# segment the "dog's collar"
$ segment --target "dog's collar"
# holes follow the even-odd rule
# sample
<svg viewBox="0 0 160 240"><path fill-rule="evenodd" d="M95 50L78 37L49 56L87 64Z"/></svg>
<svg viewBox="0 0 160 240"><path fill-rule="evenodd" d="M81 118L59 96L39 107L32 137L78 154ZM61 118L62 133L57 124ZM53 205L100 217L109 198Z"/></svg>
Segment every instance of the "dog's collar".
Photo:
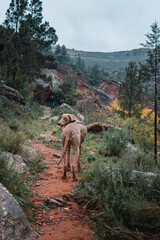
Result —
<svg viewBox="0 0 160 240"><path fill-rule="evenodd" d="M69 124L72 123L77 123L84 124L80 121L76 120L71 120L71 117L69 115L70 120Z"/></svg>
<svg viewBox="0 0 160 240"><path fill-rule="evenodd" d="M71 121L69 122L71 123L75 123L77 121L75 120Z"/></svg>
<svg viewBox="0 0 160 240"><path fill-rule="evenodd" d="M68 124L72 123L76 123L83 124L82 122L77 120L74 120L72 121Z"/></svg>

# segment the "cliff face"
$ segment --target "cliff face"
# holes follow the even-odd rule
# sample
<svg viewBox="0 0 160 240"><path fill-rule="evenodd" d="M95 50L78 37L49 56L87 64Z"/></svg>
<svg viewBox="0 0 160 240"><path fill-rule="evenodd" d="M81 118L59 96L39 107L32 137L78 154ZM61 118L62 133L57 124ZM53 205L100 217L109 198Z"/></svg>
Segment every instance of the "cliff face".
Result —
<svg viewBox="0 0 160 240"><path fill-rule="evenodd" d="M50 95L53 89L56 87L65 80L70 79L72 80L77 92L77 99L81 105L82 112L83 111L99 111L106 108L108 104L110 104L116 97L117 99L119 88L119 83L115 81L106 82L108 81L102 83L98 86L95 87L91 86L85 82L81 74L71 67L65 66L61 64L59 64L57 68L58 69L41 69L41 73L45 75L47 78L47 80L43 79L43 76L42 79L35 79L35 86L34 93L35 99L39 100L43 102L48 101Z"/></svg>
<svg viewBox="0 0 160 240"><path fill-rule="evenodd" d="M112 102L116 97L117 99L119 88L119 83L115 81L109 82L104 82L97 87L95 87L91 86L84 82L84 80L81 74L73 69L69 67L70 68L67 68L63 65L59 65L57 69L55 70L54 71L62 81L68 77L71 77L75 82L76 89L78 93L78 99L83 101L85 102L89 100L91 102L93 102L99 106L97 107L104 109L104 104L105 106Z"/></svg>
<svg viewBox="0 0 160 240"><path fill-rule="evenodd" d="M117 82L113 80L113 81L108 82L110 81L108 81L101 83L98 88L102 90L109 95L109 97L113 100L117 98L118 97L120 85L119 82Z"/></svg>

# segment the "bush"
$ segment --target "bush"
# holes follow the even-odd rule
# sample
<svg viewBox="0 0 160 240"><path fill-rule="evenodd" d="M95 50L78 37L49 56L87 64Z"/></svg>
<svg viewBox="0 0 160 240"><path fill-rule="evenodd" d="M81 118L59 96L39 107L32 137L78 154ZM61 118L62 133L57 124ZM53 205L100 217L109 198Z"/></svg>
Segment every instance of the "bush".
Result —
<svg viewBox="0 0 160 240"><path fill-rule="evenodd" d="M25 138L22 132L15 132L11 130L11 129L4 125L3 125L0 130L0 149L4 151L10 152L14 154L15 153L19 153L23 144L25 140Z"/></svg>
<svg viewBox="0 0 160 240"><path fill-rule="evenodd" d="M2 155L0 151L0 181L8 190L15 198L19 203L25 212L27 213L33 206L30 202L29 200L32 196L32 192L30 189L30 183L23 175L16 172L15 171L12 167L11 165L9 168L8 163L8 159L3 155Z"/></svg>
<svg viewBox="0 0 160 240"><path fill-rule="evenodd" d="M132 239L148 239L157 240L160 236L160 227L159 229L160 221L160 177L158 176L152 181L148 182L144 177L137 177L134 182L131 182L131 173L122 168L119 171L110 169L106 170L96 162L91 167L86 168L79 183L74 190L74 194L78 201L89 210L89 219L91 225L95 231L97 238L95 239L110 239L117 240L121 239L125 240Z"/></svg>
<svg viewBox="0 0 160 240"><path fill-rule="evenodd" d="M122 160L123 167L127 168L125 169L130 169L135 170L133 169L140 171L148 172L152 171L153 172L157 172L157 166L156 166L153 154L148 154L146 153L142 150L138 148L136 150L132 150L130 147L127 152L122 156L123 162Z"/></svg>
<svg viewBox="0 0 160 240"><path fill-rule="evenodd" d="M61 104L65 102L66 103L70 105L75 105L76 103L76 90L74 88L73 83L69 80L64 80L66 81L62 81L64 82L60 84L54 89L53 88L52 95L54 96L54 100L57 104Z"/></svg>
<svg viewBox="0 0 160 240"><path fill-rule="evenodd" d="M123 151L125 150L127 142L131 141L132 139L132 138L128 133L127 131L123 129L119 129L119 130L115 128L111 128L113 129L108 129L103 135L104 143L102 147L100 149L100 154L107 156L120 156Z"/></svg>

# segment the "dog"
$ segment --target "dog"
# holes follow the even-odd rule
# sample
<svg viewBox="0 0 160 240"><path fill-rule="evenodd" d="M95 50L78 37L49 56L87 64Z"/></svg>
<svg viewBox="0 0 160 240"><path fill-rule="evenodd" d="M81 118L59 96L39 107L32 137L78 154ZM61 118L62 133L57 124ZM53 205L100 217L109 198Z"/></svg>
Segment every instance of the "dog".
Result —
<svg viewBox="0 0 160 240"><path fill-rule="evenodd" d="M63 150L61 158L57 164L58 166L62 160L63 158L64 160L64 173L62 177L62 179L66 179L67 177L66 172L71 170L70 165L70 148L72 144L72 146L74 151L75 157L74 155L74 160L72 164L73 182L77 181L76 175L75 173L76 163L77 165L78 171L80 171L80 160L82 147L81 145L83 142L87 134L87 128L72 114L63 114L58 124L61 128L63 130L62 135L62 140Z"/></svg>

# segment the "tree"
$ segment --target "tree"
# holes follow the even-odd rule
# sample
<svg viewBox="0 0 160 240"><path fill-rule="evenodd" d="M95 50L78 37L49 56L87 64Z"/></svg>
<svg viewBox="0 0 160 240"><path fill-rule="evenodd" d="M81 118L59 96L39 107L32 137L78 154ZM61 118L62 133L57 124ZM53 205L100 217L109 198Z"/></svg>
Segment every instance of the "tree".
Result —
<svg viewBox="0 0 160 240"><path fill-rule="evenodd" d="M75 63L77 70L81 72L83 76L86 72L86 68L84 60L79 56L78 57L76 60L76 63Z"/></svg>
<svg viewBox="0 0 160 240"><path fill-rule="evenodd" d="M4 22L5 27L9 30L13 29L12 30L17 33L19 29L21 20L24 20L26 11L27 11L28 0L11 0L11 2L9 6L9 8L6 13L6 20Z"/></svg>
<svg viewBox="0 0 160 240"><path fill-rule="evenodd" d="M131 63L130 61L127 68L126 66L126 76L124 82L122 82L120 86L119 97L120 105L123 109L123 110L128 112L128 116L131 117L132 115L136 115L139 114L140 110L138 106L143 106L141 105L142 101L142 88L141 79L139 73L138 67L137 67L136 63L131 61Z"/></svg>
<svg viewBox="0 0 160 240"><path fill-rule="evenodd" d="M147 39L145 44L141 44L145 47L149 48L148 55L148 64L150 67L151 78L154 78L154 84L155 82L154 91L154 109L155 113L154 126L154 154L157 164L157 114L157 105L158 93L157 89L158 75L158 63L160 60L160 28L158 27L158 23L155 21L151 26L151 33L146 34Z"/></svg>
<svg viewBox="0 0 160 240"><path fill-rule="evenodd" d="M14 54L17 56L18 66L22 74L29 75L34 74L36 70L44 65L48 62L49 63L48 67L56 65L54 64L50 64L51 60L54 63L55 59L47 54L51 48L52 44L56 43L58 39L54 28L49 26L49 22L43 22L42 7L42 1L38 0L12 0L6 13L6 19L4 22L4 26L6 30L8 37L10 40L16 53Z"/></svg>
<svg viewBox="0 0 160 240"><path fill-rule="evenodd" d="M72 62L70 56L67 51L67 47L66 49L65 45L62 45L62 47L58 44L56 47L54 54L57 60L58 61L63 64L71 65Z"/></svg>

